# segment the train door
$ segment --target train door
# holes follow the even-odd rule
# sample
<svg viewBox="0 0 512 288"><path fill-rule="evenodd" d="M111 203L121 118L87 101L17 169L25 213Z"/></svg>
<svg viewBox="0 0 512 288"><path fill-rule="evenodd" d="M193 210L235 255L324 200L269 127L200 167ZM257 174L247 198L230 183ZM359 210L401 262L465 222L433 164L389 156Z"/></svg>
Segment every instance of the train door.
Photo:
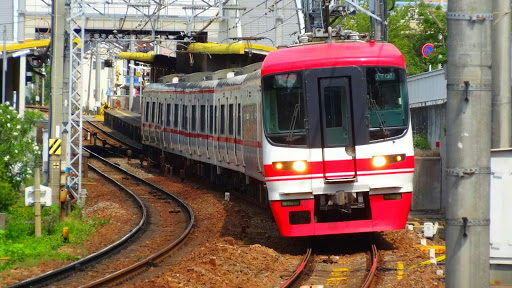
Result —
<svg viewBox="0 0 512 288"><path fill-rule="evenodd" d="M165 120L164 139L164 147L171 147L171 118L172 104L170 103L171 101L169 98L166 102L165 115Z"/></svg>
<svg viewBox="0 0 512 288"><path fill-rule="evenodd" d="M150 135L149 139L151 143L155 143L155 137L156 139L155 132L156 126L155 122L157 118L156 115L156 104L155 97L151 97L151 101L150 120L151 120L150 123L149 127Z"/></svg>
<svg viewBox="0 0 512 288"><path fill-rule="evenodd" d="M334 77L332 78L320 78L319 80L320 120L322 138L324 174L325 181L351 181L356 177L355 156L355 149L353 149L353 131L350 90L349 77Z"/></svg>
<svg viewBox="0 0 512 288"><path fill-rule="evenodd" d="M236 158L235 149L236 145L235 124L234 118L235 114L236 100L232 101L237 97L229 97L228 99L227 114L228 112L227 119L227 134L226 149L228 162L233 166L236 162Z"/></svg>
<svg viewBox="0 0 512 288"><path fill-rule="evenodd" d="M145 101L146 99L143 109L143 119L144 119L142 127L142 135L143 141L149 141L150 132L149 132L150 110L150 104L149 97L145 97Z"/></svg>
<svg viewBox="0 0 512 288"><path fill-rule="evenodd" d="M236 110L235 125L236 135L235 148L236 164L239 165L243 165L243 149L242 140L241 142L242 136L241 132L242 130L242 122L241 103L241 99L237 98L235 102L236 104Z"/></svg>

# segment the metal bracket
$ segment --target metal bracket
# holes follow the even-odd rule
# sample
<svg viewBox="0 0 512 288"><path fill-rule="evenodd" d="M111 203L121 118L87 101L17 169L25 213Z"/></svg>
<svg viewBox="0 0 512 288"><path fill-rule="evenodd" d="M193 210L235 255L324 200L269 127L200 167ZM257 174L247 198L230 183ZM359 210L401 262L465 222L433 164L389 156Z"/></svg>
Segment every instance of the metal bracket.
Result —
<svg viewBox="0 0 512 288"><path fill-rule="evenodd" d="M461 219L447 219L445 220L445 224L455 226L486 226L490 225L490 219L484 219L470 220L466 217L462 217ZM463 219L465 218L466 220Z"/></svg>
<svg viewBox="0 0 512 288"><path fill-rule="evenodd" d="M492 91L492 89L491 85L487 84L469 84L468 86L465 84L447 84L447 90L456 91Z"/></svg>
<svg viewBox="0 0 512 288"><path fill-rule="evenodd" d="M451 13L446 13L446 18L448 19L459 20L480 21L489 20L493 20L493 14L491 13L477 13L469 15L467 14L460 13L454 12L449 12Z"/></svg>
<svg viewBox="0 0 512 288"><path fill-rule="evenodd" d="M466 217L462 217L461 220L457 219L446 219L445 224L448 224L454 226L463 226L463 236L466 237L468 236L467 231L467 227L470 226L489 226L490 224L490 219L486 219L470 220Z"/></svg>
<svg viewBox="0 0 512 288"><path fill-rule="evenodd" d="M491 170L490 167L484 167L480 168L449 168L445 169L446 174L452 176L457 176L461 177L468 176L476 174L491 174Z"/></svg>

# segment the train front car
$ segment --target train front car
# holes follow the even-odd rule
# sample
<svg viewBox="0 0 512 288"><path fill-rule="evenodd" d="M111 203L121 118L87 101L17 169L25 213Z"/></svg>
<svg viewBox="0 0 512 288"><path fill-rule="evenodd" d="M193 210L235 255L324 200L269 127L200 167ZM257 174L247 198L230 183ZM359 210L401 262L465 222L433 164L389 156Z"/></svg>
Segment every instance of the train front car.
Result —
<svg viewBox="0 0 512 288"><path fill-rule="evenodd" d="M272 211L282 236L299 236L354 233L403 229L405 225L410 207L414 166L414 156L407 95L405 62L402 54L393 45L385 43L334 43L330 44L311 45L272 51L265 59L262 66L263 114L264 126L263 153L264 173Z"/></svg>

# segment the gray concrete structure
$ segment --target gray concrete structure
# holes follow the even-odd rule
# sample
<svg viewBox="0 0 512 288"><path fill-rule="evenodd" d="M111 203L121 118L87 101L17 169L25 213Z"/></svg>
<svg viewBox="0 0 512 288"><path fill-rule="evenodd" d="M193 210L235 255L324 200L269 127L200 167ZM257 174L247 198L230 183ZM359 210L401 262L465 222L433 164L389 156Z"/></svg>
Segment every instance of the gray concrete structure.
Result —
<svg viewBox="0 0 512 288"><path fill-rule="evenodd" d="M434 210L441 211L443 203L442 198L442 181L440 181L442 172L441 165L441 157L415 157L415 171L413 181L414 188L411 206L411 210Z"/></svg>

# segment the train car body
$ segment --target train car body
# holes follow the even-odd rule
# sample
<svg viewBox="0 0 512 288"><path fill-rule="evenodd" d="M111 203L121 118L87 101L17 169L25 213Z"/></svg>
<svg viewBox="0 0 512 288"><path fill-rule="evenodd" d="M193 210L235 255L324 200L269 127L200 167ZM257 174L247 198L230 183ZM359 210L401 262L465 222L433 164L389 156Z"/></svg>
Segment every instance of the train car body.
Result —
<svg viewBox="0 0 512 288"><path fill-rule="evenodd" d="M146 88L143 101L142 124L143 144L197 163L208 164L218 174L224 169L265 184L267 194L265 199L269 203L282 236L302 236L369 232L401 229L405 226L412 196L412 182L414 167L414 158L406 82L405 62L401 53L392 44L351 42L300 46L272 51L264 60L260 70L227 79L173 84L151 84Z"/></svg>

